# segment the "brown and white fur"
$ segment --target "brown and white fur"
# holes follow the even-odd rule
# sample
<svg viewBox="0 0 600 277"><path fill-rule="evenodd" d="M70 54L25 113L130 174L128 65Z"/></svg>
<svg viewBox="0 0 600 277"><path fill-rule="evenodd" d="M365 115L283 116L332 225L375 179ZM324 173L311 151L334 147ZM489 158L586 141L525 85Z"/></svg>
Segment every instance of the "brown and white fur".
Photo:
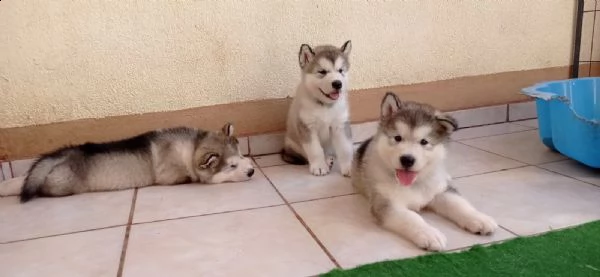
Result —
<svg viewBox="0 0 600 277"><path fill-rule="evenodd" d="M359 147L354 157L352 181L354 187L369 200L371 212L383 227L411 241L421 248L433 251L443 250L446 245L446 237L441 232L424 221L417 211L427 208L454 222L459 226L473 233L480 234L489 234L495 231L498 226L494 219L478 211L449 184L450 178L444 163L446 152L444 143L457 128L456 120L426 104L399 100L395 94L390 92L385 95L381 105L381 118L377 133Z"/></svg>
<svg viewBox="0 0 600 277"><path fill-rule="evenodd" d="M329 45L323 45L312 48L306 44L301 45L299 56L299 63L302 73L302 77L289 111L287 121L287 127L282 156L284 161L294 164L309 164L309 170L314 175L320 176L328 174L335 154L343 176L350 176L352 156L352 140L349 122L348 93L348 84L349 56L351 49L351 41L346 41L341 48Z"/></svg>
<svg viewBox="0 0 600 277"><path fill-rule="evenodd" d="M81 145L66 147L41 156L32 166L21 186L14 181L7 187L20 188L21 202L26 202L35 197L42 196L58 197L88 192L118 190L155 185L172 185L184 183L217 183L242 181L249 180L254 172L252 162L240 154L237 138L233 136L233 126L227 123L220 132L216 132L184 127L157 130L148 132L131 138L105 143L88 143ZM3 191L3 195L12 194Z"/></svg>

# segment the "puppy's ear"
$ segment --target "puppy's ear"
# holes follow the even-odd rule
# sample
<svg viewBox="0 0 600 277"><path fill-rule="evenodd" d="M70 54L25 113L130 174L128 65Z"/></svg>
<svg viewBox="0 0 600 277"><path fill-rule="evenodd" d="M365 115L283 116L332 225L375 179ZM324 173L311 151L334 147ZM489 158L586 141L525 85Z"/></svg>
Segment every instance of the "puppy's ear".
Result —
<svg viewBox="0 0 600 277"><path fill-rule="evenodd" d="M440 127L438 131L439 134L444 136L448 136L458 129L458 124L457 120L453 117L445 113L439 112L437 112L435 117L440 126Z"/></svg>
<svg viewBox="0 0 600 277"><path fill-rule="evenodd" d="M394 113L398 111L400 107L400 102L401 102L397 95L392 92L387 92L384 97L381 103L381 119L383 119L391 117Z"/></svg>
<svg viewBox="0 0 600 277"><path fill-rule="evenodd" d="M349 40L345 42L340 49L346 56L349 56L350 52L351 52L352 46L351 40Z"/></svg>
<svg viewBox="0 0 600 277"><path fill-rule="evenodd" d="M233 124L229 123L226 123L222 128L222 132L225 136L230 137L232 137L234 134L234 128Z"/></svg>
<svg viewBox="0 0 600 277"><path fill-rule="evenodd" d="M307 44L302 44L299 53L299 64L301 69L304 69L309 63L313 61L315 54L312 48Z"/></svg>
<svg viewBox="0 0 600 277"><path fill-rule="evenodd" d="M218 153L210 152L203 155L198 163L198 168L203 169L207 169L216 167L218 165L220 156Z"/></svg>

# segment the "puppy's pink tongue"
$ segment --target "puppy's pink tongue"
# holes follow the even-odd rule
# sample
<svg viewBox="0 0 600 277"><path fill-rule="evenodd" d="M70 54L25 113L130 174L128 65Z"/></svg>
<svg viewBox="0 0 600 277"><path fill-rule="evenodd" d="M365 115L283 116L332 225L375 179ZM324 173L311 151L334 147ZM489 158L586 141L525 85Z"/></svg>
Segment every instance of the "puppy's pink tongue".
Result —
<svg viewBox="0 0 600 277"><path fill-rule="evenodd" d="M339 98L340 94L340 93L336 91L337 92L333 92L329 94L329 97L335 100L337 100Z"/></svg>
<svg viewBox="0 0 600 277"><path fill-rule="evenodd" d="M405 186L409 186L413 183L416 178L417 174L416 172L405 170L400 169L396 170L396 176L400 182L402 184Z"/></svg>

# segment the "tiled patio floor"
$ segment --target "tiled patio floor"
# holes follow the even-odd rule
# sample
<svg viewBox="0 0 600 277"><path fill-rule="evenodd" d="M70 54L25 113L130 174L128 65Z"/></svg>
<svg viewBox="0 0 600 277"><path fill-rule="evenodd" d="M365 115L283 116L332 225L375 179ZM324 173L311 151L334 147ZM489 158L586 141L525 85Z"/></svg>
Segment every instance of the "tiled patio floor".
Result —
<svg viewBox="0 0 600 277"><path fill-rule="evenodd" d="M42 198L21 205L15 197L0 198L0 276L246 276L310 276L329 271L337 266L345 268L382 260L406 258L425 253L403 239L376 226L362 197L354 193L349 180L336 172L324 177L310 176L306 167L283 164L277 155L253 157L260 170L250 182L207 186L189 185L170 187L154 187L127 191L85 194L57 199ZM425 213L426 220L441 230L448 238L448 252L474 245L504 240L520 235L530 235L600 219L600 171L589 169L545 148L538 140L535 121L524 121L464 129L457 132L449 144L450 153L448 163L457 188L478 208L496 218L502 228L491 237L471 235L436 215Z"/></svg>

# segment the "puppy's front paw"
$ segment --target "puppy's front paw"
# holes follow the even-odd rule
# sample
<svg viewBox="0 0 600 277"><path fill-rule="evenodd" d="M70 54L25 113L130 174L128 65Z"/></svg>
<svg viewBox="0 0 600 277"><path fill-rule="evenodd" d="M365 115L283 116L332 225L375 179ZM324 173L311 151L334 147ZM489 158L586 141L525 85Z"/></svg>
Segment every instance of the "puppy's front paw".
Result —
<svg viewBox="0 0 600 277"><path fill-rule="evenodd" d="M347 164L340 165L341 174L345 177L350 177L351 175L351 163L347 163Z"/></svg>
<svg viewBox="0 0 600 277"><path fill-rule="evenodd" d="M486 235L490 235L499 227L495 220L491 217L479 212L468 218L465 219L462 227L467 230L475 234Z"/></svg>
<svg viewBox="0 0 600 277"><path fill-rule="evenodd" d="M328 174L330 170L330 168L325 162L321 162L323 163L310 164L310 171L312 175L319 176L323 176Z"/></svg>
<svg viewBox="0 0 600 277"><path fill-rule="evenodd" d="M424 229L415 236L414 243L419 247L426 250L433 251L441 251L445 249L447 241L445 235L435 228L431 227L427 227L429 228Z"/></svg>

